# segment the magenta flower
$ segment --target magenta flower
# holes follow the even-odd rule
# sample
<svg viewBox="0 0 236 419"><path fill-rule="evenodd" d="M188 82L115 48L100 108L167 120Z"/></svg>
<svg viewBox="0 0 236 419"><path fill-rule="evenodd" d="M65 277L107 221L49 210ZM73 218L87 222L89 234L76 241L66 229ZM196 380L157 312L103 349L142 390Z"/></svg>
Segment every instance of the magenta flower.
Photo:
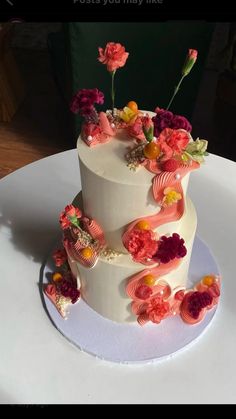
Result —
<svg viewBox="0 0 236 419"><path fill-rule="evenodd" d="M103 104L104 102L104 94L101 92L96 88L94 89L82 89L77 92L72 99L70 106L70 110L75 114L79 113L82 117L87 117L91 115L95 112L95 108L94 105L97 104Z"/></svg>
<svg viewBox="0 0 236 419"><path fill-rule="evenodd" d="M161 132L166 128L179 129L183 129L187 131L187 132L191 132L192 128L191 124L189 122L184 116L176 115L175 115L171 112L163 109L157 108L156 107L155 113L156 111L156 116L152 118L152 120L154 124L154 135L158 138Z"/></svg>
<svg viewBox="0 0 236 419"><path fill-rule="evenodd" d="M160 260L161 263L167 263L176 258L182 258L187 254L187 250L185 246L184 245L184 241L177 233L173 233L172 236L168 237L166 236L162 236L158 242L158 249L154 257L159 260Z"/></svg>
<svg viewBox="0 0 236 419"><path fill-rule="evenodd" d="M174 129L183 129L187 131L187 132L191 132L192 128L192 127L188 120L183 116L178 115L174 115L172 120L172 124L171 128Z"/></svg>
<svg viewBox="0 0 236 419"><path fill-rule="evenodd" d="M68 279L63 279L59 287L62 295L67 298L70 298L73 305L76 302L80 296L80 292L73 283L73 282L66 280Z"/></svg>
<svg viewBox="0 0 236 419"><path fill-rule="evenodd" d="M188 301L188 310L190 315L195 319L197 319L202 309L212 304L213 299L211 295L207 292L200 292L196 291L189 296Z"/></svg>

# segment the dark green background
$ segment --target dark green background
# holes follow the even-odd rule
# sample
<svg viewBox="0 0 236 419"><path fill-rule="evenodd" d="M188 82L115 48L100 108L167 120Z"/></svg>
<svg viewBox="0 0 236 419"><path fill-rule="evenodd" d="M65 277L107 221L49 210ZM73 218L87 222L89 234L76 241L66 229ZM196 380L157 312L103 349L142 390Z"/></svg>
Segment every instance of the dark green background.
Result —
<svg viewBox="0 0 236 419"><path fill-rule="evenodd" d="M67 96L68 102L76 91L82 88L97 88L105 93L105 102L103 109L111 107L110 95L111 77L105 66L98 62L98 46L104 47L108 41L120 42L130 54L125 66L117 71L115 78L116 100L114 104L118 107L124 107L129 100L135 100L138 104L140 109L154 110L156 106L165 108L179 79L183 63L189 48L199 50L198 59L190 74L186 77L178 94L171 107L172 112L183 115L190 119L193 111L204 66L215 24L202 21L167 21L169 22L139 23L117 23L98 22L82 23L74 22L65 24L63 29L64 47L60 50L65 54L66 66L66 74L62 72L67 80ZM76 117L76 131L80 131L80 119Z"/></svg>

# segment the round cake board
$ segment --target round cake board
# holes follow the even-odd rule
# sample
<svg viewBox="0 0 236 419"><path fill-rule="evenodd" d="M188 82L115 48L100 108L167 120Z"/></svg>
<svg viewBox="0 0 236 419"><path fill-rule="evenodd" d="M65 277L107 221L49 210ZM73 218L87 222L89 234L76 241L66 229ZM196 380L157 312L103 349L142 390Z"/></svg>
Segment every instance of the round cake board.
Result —
<svg viewBox="0 0 236 419"><path fill-rule="evenodd" d="M166 359L181 350L190 346L203 334L211 323L216 311L216 306L212 309L208 311L204 319L199 323L195 325L190 325L183 322L179 316L168 318L163 321L159 324L149 323L142 327L137 323L124 324L114 322L105 318L98 314L81 299L77 304L70 306L70 311L67 319L63 319L55 307L47 297L42 293L44 305L49 316L56 328L73 344L82 351L84 351L101 359L117 363L133 364L148 363ZM194 283L198 283L202 276L212 273L219 275L219 269L215 260L208 246L196 235L195 239L190 263L188 288L192 287ZM43 268L41 283L41 293L43 284L48 283L48 274L54 270L51 254Z"/></svg>

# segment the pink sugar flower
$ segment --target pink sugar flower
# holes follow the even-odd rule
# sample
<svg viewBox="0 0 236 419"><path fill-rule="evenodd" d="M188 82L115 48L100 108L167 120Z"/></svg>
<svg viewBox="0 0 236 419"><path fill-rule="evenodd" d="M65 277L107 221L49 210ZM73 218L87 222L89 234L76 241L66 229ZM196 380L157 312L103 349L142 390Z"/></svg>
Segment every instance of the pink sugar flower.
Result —
<svg viewBox="0 0 236 419"><path fill-rule="evenodd" d="M98 48L99 52L99 56L98 59L101 63L106 65L109 72L113 72L119 68L124 66L129 55L129 53L125 51L125 47L123 46L119 43L109 42L104 49L100 47Z"/></svg>
<svg viewBox="0 0 236 419"><path fill-rule="evenodd" d="M125 51L125 47L123 46L119 43L109 42L104 49L100 47L98 48L99 54L98 60L103 64L107 65L107 70L110 72L112 80L111 87L112 110L112 115L114 116L115 99L114 78L117 69L122 67L124 66L129 55L129 53Z"/></svg>
<svg viewBox="0 0 236 419"><path fill-rule="evenodd" d="M157 240L154 239L154 233L150 230L146 230L134 229L130 234L127 245L127 249L132 256L134 260L141 263L147 260L147 259L151 259L153 255L157 252L158 246Z"/></svg>
<svg viewBox="0 0 236 419"><path fill-rule="evenodd" d="M159 323L170 314L170 306L168 302L164 301L162 297L160 295L156 295L155 297L150 300L146 309L146 313L148 316L149 320L153 322L154 323Z"/></svg>
<svg viewBox="0 0 236 419"><path fill-rule="evenodd" d="M169 128L165 128L161 133L158 139L158 145L160 146L161 150L165 156L165 159L169 159L175 155L178 155L182 153L182 152L186 147L189 142L190 138L189 134L186 131L182 130L174 130Z"/></svg>

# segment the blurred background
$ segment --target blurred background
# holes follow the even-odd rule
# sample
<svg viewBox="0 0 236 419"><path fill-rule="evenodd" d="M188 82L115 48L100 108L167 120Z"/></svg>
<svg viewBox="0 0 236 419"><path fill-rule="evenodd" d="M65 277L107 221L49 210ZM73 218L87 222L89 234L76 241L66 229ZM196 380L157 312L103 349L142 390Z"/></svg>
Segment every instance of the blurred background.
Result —
<svg viewBox="0 0 236 419"><path fill-rule="evenodd" d="M108 41L121 42L130 53L126 66L118 71L116 77L116 107L124 107L129 100L137 101L140 109L154 110L156 106L165 108L178 81L188 48L197 49L199 53L198 59L190 74L186 77L170 111L187 117L193 125L192 136L209 140L209 151L232 160L236 160L236 23L195 21L174 21L146 23L59 23L34 23L15 21L0 24L0 178L23 166L39 159L75 147L81 121L69 111L69 104L73 95L78 89L97 87L105 93L105 108L110 108L110 78L105 68L97 60L99 46L104 47Z"/></svg>

